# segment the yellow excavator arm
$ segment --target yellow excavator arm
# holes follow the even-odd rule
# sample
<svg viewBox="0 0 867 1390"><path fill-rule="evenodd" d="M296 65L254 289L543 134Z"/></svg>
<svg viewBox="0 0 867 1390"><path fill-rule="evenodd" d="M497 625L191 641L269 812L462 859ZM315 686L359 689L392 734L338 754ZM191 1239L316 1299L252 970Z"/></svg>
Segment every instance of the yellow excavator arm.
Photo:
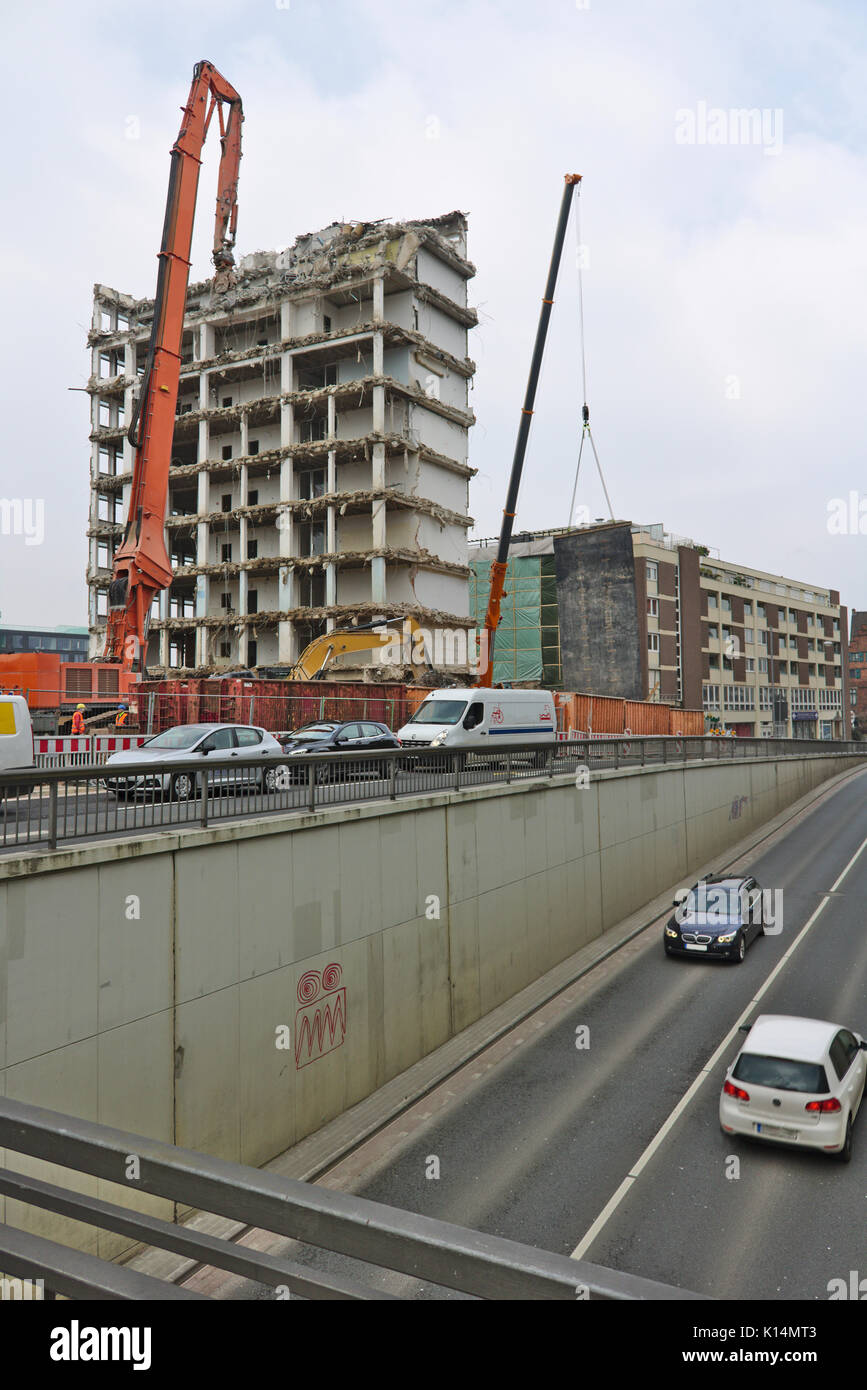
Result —
<svg viewBox="0 0 867 1390"><path fill-rule="evenodd" d="M302 681L324 679L326 671L335 658L347 653L374 650L397 644L402 648L409 639L410 647L405 664L418 659L419 647L423 654L425 668L431 669L424 642L417 639L417 635L424 631L410 616L401 620L383 621L374 625L334 630L315 639L304 649L287 679ZM402 655L395 665L405 661Z"/></svg>

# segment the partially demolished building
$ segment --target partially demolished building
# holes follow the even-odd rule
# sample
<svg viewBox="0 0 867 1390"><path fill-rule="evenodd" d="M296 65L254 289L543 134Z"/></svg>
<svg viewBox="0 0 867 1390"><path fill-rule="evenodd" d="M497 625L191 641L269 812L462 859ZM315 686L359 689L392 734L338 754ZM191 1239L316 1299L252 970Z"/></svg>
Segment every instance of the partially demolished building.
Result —
<svg viewBox="0 0 867 1390"><path fill-rule="evenodd" d="M467 282L475 272L466 255L466 219L456 212L430 221L332 226L302 237L283 253L258 252L241 260L233 285L220 294L210 280L189 287L166 528L175 579L154 604L146 662L153 675L290 665L312 638L331 628L411 615L431 632L472 630L468 588L468 431L474 420L467 397L474 370L466 337L477 316L467 303ZM92 650L101 648L113 552L122 534L134 455L124 433L147 351L154 301L138 300L97 284L91 334L91 500L88 575Z"/></svg>

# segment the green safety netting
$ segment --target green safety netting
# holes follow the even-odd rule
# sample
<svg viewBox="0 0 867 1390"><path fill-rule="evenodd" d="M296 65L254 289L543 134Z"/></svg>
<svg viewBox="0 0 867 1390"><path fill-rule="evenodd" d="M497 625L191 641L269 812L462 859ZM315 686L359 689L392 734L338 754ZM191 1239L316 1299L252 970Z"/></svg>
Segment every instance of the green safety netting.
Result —
<svg viewBox="0 0 867 1390"><path fill-rule="evenodd" d="M559 634L554 556L528 556L509 559L500 622L495 642L493 678L494 682L537 681L552 686L560 683ZM478 628L483 626L490 589L491 559L471 559L470 606Z"/></svg>

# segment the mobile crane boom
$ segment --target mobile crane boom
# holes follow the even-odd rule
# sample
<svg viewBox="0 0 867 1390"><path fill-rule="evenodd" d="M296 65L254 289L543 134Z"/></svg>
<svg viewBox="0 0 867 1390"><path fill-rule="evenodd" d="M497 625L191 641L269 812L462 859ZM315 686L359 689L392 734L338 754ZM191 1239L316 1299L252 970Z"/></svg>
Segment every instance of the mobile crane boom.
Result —
<svg viewBox="0 0 867 1390"><path fill-rule="evenodd" d="M218 113L221 147L213 252L217 288L225 288L230 280L237 220L237 189L241 151L242 99L209 61L196 63L178 137L173 148L150 342L141 387L127 435L135 451L131 492L124 537L114 556L105 647L102 661L121 665L126 672L141 672L144 666L149 616L153 597L171 583L172 571L164 537L170 462L180 374L182 336L201 154L214 111Z"/></svg>
<svg viewBox="0 0 867 1390"><path fill-rule="evenodd" d="M480 648L480 659L485 663L479 674L477 687L490 687L493 682L493 648L500 615L511 538L521 477L553 299L574 190L582 176L571 174L566 176L547 281L545 289L524 402L522 410L500 533L497 555L491 566L489 596Z"/></svg>

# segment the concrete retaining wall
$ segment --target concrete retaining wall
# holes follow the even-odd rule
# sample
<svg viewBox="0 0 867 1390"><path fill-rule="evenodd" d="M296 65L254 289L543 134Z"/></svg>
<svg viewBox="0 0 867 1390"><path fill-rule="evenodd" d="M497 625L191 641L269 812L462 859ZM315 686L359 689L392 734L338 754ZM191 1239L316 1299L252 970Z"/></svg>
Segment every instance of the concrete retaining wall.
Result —
<svg viewBox="0 0 867 1390"><path fill-rule="evenodd" d="M0 1094L251 1164L262 1164L367 1095L649 900L826 779L861 761L852 756L814 755L781 760L604 773L582 790L570 778L343 809L281 819L0 860ZM25 1221L41 1234L114 1256L127 1242L35 1211ZM170 1216L169 1203L131 1195L135 1188L76 1177L75 1185ZM24 1208L0 1197L0 1219L25 1225ZM47 1164L26 1165L52 1180Z"/></svg>

